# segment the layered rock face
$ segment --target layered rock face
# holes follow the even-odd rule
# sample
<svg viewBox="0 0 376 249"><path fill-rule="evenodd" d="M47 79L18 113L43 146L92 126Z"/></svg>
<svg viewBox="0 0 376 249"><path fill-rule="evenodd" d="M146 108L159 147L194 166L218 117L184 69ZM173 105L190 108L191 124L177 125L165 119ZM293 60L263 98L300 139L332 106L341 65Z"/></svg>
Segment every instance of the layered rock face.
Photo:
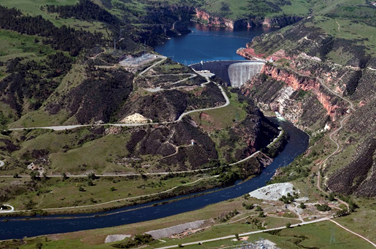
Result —
<svg viewBox="0 0 376 249"><path fill-rule="evenodd" d="M266 110L275 111L280 113L289 120L302 128L309 129L316 124L315 128L323 127L328 117L335 122L340 114L341 116L346 107L339 99L324 88L317 79L301 75L285 68L279 68L271 64L266 64L261 72L262 75L253 79L246 84L242 89L243 94L256 99L260 107Z"/></svg>
<svg viewBox="0 0 376 249"><path fill-rule="evenodd" d="M312 78L295 73L286 69L280 69L270 64L265 65L261 73L271 77L275 80L284 82L295 91L301 90L304 91L310 91L312 94L316 95L317 99L327 111L327 115L329 115L334 121L335 117L336 111L339 107L335 96L329 92L323 87L321 85L318 79Z"/></svg>
<svg viewBox="0 0 376 249"><path fill-rule="evenodd" d="M243 18L241 19L233 20L226 18L213 15L205 11L195 7L195 13L196 11L195 17L198 21L202 23L210 26L225 27L233 29L244 27L250 28L255 27L263 26L264 27L271 27L280 28L285 26L296 22L302 19L302 17L295 16L281 17L272 18L258 17Z"/></svg>
<svg viewBox="0 0 376 249"><path fill-rule="evenodd" d="M346 116L350 117L341 123L345 126L333 137L340 142L340 152L326 162L324 170L325 177L324 184L332 191L347 194L355 194L361 196L376 196L376 185L374 169L376 163L374 155L374 140L376 133L376 120L375 116L376 98L376 82L375 59L368 56L364 47L360 47L352 41L332 37L317 28L311 28L303 21L284 30L264 35L256 38L244 48L238 50L239 55L252 59L261 59L274 62L265 64L261 75L250 80L241 90L244 94L256 100L261 108L265 110L281 112L284 117L293 122L299 127L316 132L330 129L334 130L341 126L340 121ZM349 103L336 95L343 96L352 102L354 111ZM342 57L335 56L341 51Z"/></svg>
<svg viewBox="0 0 376 249"><path fill-rule="evenodd" d="M226 18L220 17L212 16L208 13L202 10L196 8L195 11L196 12L195 16L198 20L199 21L210 26L226 27L234 29L234 21L231 20Z"/></svg>

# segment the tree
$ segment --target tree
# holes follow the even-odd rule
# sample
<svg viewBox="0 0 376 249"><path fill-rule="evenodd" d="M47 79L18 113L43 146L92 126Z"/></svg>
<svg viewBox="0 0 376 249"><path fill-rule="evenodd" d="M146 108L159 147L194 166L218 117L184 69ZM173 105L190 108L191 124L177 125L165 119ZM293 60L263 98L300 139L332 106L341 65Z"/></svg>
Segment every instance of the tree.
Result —
<svg viewBox="0 0 376 249"><path fill-rule="evenodd" d="M318 211L324 211L322 212L329 211L332 209L326 204L321 204L323 205L317 204L315 205Z"/></svg>
<svg viewBox="0 0 376 249"><path fill-rule="evenodd" d="M348 210L344 209L340 210L337 211L335 216L337 217L341 217L349 215L349 214Z"/></svg>
<svg viewBox="0 0 376 249"><path fill-rule="evenodd" d="M263 213L265 212L260 212L259 215L259 217L265 217L267 216Z"/></svg>
<svg viewBox="0 0 376 249"><path fill-rule="evenodd" d="M95 173L92 172L87 175L88 179L93 180L97 179L97 175L96 177Z"/></svg>
<svg viewBox="0 0 376 249"><path fill-rule="evenodd" d="M305 209L306 207L306 205L302 202L301 204L300 202L300 207L301 209Z"/></svg>
<svg viewBox="0 0 376 249"><path fill-rule="evenodd" d="M289 222L287 223L286 224L286 228L291 228L291 223Z"/></svg>
<svg viewBox="0 0 376 249"><path fill-rule="evenodd" d="M350 212L354 212L358 207L359 209L359 207L356 203L351 200L349 200L349 208Z"/></svg>
<svg viewBox="0 0 376 249"><path fill-rule="evenodd" d="M329 201L335 201L336 200L335 197L334 193L332 191L329 195Z"/></svg>
<svg viewBox="0 0 376 249"><path fill-rule="evenodd" d="M35 180L38 179L38 175L36 171L32 171L30 174L31 180Z"/></svg>
<svg viewBox="0 0 376 249"><path fill-rule="evenodd" d="M62 181L64 181L68 179L67 175L65 174L67 173L63 173L61 174L62 178Z"/></svg>

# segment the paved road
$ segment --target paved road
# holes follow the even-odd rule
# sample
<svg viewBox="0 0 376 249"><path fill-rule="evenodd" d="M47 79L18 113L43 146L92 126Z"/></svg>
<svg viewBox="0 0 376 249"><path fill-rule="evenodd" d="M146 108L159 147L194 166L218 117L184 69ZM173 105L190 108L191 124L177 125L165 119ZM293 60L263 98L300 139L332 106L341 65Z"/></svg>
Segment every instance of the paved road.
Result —
<svg viewBox="0 0 376 249"><path fill-rule="evenodd" d="M187 86L181 86L179 87L173 87L166 89L160 88L162 87L150 88L144 88L146 91L154 93L156 92L170 90L174 90L180 88L184 88ZM169 84L172 85L178 84L182 82L187 81L193 78L197 77L197 74L187 73L189 74L166 74L169 75L190 75L190 76L181 80L175 82ZM150 77L156 77L163 76L165 75L154 75ZM208 82L204 84L211 83L209 82ZM201 85L202 87L202 84Z"/></svg>
<svg viewBox="0 0 376 249"><path fill-rule="evenodd" d="M222 94L226 101L227 102L223 105L215 107L199 109L194 110L183 113L176 121L181 121L183 117L192 113L205 111L218 109L221 108L228 106L230 103L230 101L227 95L224 91L222 87L220 85L216 84L221 91Z"/></svg>
<svg viewBox="0 0 376 249"><path fill-rule="evenodd" d="M7 210L0 210L0 214L3 213L7 213L14 212L14 207L10 205L6 204L3 204L3 206L11 207L10 208L10 210L6 209Z"/></svg>
<svg viewBox="0 0 376 249"><path fill-rule="evenodd" d="M167 57L159 55L156 57L161 58L163 59L155 63L138 74L138 76L133 79L135 79L141 76L146 72L156 66L164 62L167 58Z"/></svg>
<svg viewBox="0 0 376 249"><path fill-rule="evenodd" d="M201 172L211 170L215 168L206 168L204 169L191 170L183 171L174 171L168 172L148 173L141 173L143 174L137 173L116 173L100 174L96 174L97 177L117 177L138 176L144 175L149 176L156 176L160 175L177 174L183 174L188 173ZM85 173L87 174L83 174L75 175L67 174L67 177L72 178L78 178L87 177L89 173ZM58 174L48 174L45 176L52 178L61 178L62 176ZM0 175L0 178L4 177L8 178L12 178L14 176L12 175ZM30 175L19 175L20 178L26 178L30 177Z"/></svg>
<svg viewBox="0 0 376 249"><path fill-rule="evenodd" d="M350 230L350 229L346 228L337 222L333 220L329 217L324 217L326 218L323 218L311 221L303 222L296 224L291 225L291 227L295 227L300 226L316 223L326 221L330 221L349 232L363 239L375 247L376 247L376 244L371 241L363 236ZM236 235L227 235L229 236L224 236L216 238L186 243L181 244L182 246L197 245L216 241L228 239L234 239ZM285 226L281 227L280 227L268 229L249 232L239 234L239 237L267 232L284 229L289 229ZM178 245L170 245L172 246L158 247L160 249L165 249L181 247Z"/></svg>
<svg viewBox="0 0 376 249"><path fill-rule="evenodd" d="M186 243L180 244L183 246L196 245L211 242L228 239L232 239L235 238L235 235L227 235L229 236L224 236L216 238ZM285 229L286 229L286 226L282 226L284 227L280 227L262 230L255 231L239 234L239 237L241 237L249 235L261 233L278 230ZM302 222L297 224L291 225L291 227L295 227L301 225L305 225L320 222L329 220L329 218L321 218L323 219L312 220L314 221ZM179 245L171 245L173 246L159 247L159 249L164 249L175 248L179 247Z"/></svg>
<svg viewBox="0 0 376 249"><path fill-rule="evenodd" d="M171 122L151 123L132 124L118 123L98 124L94 125L90 124L82 125L74 125L54 126L36 127L14 128L10 128L9 130L13 131L29 129L49 129L57 131L67 130L79 128L83 127L100 126L108 126L129 127L146 126L150 125L165 124L170 124L178 122L180 122L184 116L197 112L212 110L222 108L228 106L230 103L230 101L223 89L220 85L216 84L221 91L222 94L225 99L226 103L223 105L215 107L199 109L194 110L186 112L180 115L180 117L176 120ZM161 63L167 59L167 57L161 56L162 60L155 63L146 69L141 72L138 76L138 77L155 66ZM210 79L206 76L207 82L203 84L211 83ZM192 76L183 80L189 80L187 79L194 77Z"/></svg>

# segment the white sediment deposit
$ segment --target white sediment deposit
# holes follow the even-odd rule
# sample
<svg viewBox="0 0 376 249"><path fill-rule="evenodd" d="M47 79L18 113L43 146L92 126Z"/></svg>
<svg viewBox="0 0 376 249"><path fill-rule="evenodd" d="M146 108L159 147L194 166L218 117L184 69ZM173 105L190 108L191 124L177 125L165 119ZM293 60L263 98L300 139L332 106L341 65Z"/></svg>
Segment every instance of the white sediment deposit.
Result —
<svg viewBox="0 0 376 249"><path fill-rule="evenodd" d="M127 123L134 124L132 123L138 124L151 122L153 120L149 119L148 119L142 115L138 113L136 113L131 115L130 115L126 117L119 122L123 123Z"/></svg>
<svg viewBox="0 0 376 249"><path fill-rule="evenodd" d="M157 239L171 236L171 235L180 233L188 229L194 229L199 228L203 223L204 225L205 220L198 220L200 221L196 221L178 225L162 229L156 230L154 230L146 232L146 234L150 234L154 239Z"/></svg>
<svg viewBox="0 0 376 249"><path fill-rule="evenodd" d="M293 184L289 183L278 183L269 185L266 186L258 189L249 193L250 196L258 199L267 200L274 200L274 201L278 200L284 195L286 196L288 193L293 194L293 192L295 192L300 193L298 192L300 191L292 189L294 188Z"/></svg>
<svg viewBox="0 0 376 249"><path fill-rule="evenodd" d="M105 240L105 243L109 243L123 240L126 238L130 238L132 236L130 235L119 234L115 234L113 235L108 235Z"/></svg>

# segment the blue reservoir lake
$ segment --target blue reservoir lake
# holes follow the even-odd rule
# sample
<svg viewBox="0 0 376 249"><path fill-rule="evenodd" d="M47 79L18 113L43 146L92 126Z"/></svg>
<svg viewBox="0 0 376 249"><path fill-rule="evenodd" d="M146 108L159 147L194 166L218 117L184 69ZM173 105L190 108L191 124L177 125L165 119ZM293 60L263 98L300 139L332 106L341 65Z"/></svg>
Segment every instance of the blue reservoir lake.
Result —
<svg viewBox="0 0 376 249"><path fill-rule="evenodd" d="M176 61L186 65L197 63L201 61L226 60L245 60L244 58L236 54L237 49L246 46L246 43L250 42L253 38L271 30L270 28L260 28L232 30L230 29L214 27L206 27L200 24L195 23L190 26L192 33L174 37L168 40L163 44L155 46L155 51L163 55L167 56Z"/></svg>

